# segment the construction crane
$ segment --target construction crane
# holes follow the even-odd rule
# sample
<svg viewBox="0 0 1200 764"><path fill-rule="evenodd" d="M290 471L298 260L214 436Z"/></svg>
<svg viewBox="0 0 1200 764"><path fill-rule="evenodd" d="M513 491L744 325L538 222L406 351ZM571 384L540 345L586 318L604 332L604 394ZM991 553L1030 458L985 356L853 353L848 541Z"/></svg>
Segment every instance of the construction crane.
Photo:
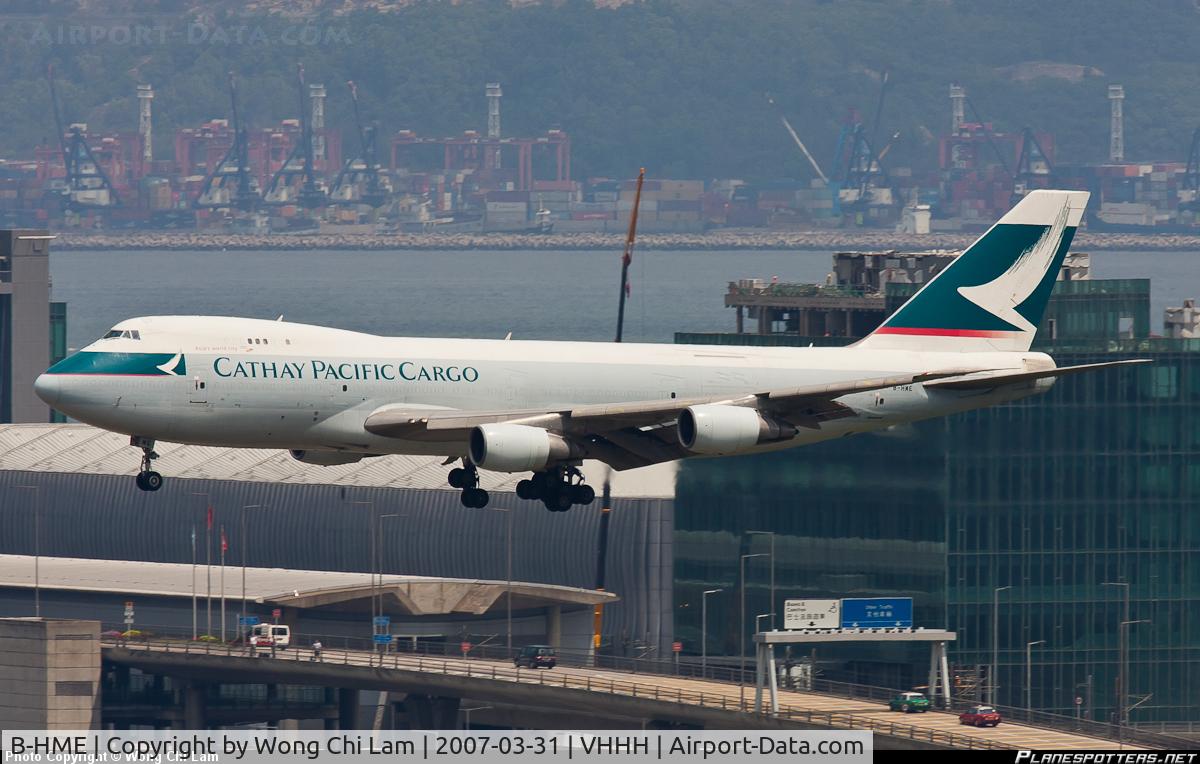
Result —
<svg viewBox="0 0 1200 764"><path fill-rule="evenodd" d="M110 178L96 158L85 136L86 127L79 124L71 124L68 129L64 129L55 81L54 68L51 64L47 70L49 92L65 170L64 187L54 190L61 195L65 208L74 210L121 207L121 199Z"/></svg>
<svg viewBox="0 0 1200 764"><path fill-rule="evenodd" d="M775 107L783 125L792 139L809 163L817 175L825 185L829 186L829 180L796 132L794 128L770 95L767 95L768 103L773 107Z"/></svg>
<svg viewBox="0 0 1200 764"><path fill-rule="evenodd" d="M306 91L303 65L298 63L297 72L300 138L288 157L271 179L263 198L267 204L278 205L289 204L296 201L305 209L311 209L325 205L326 195L316 184L313 163L313 145L310 120L306 117ZM287 191L292 178L300 177L300 187L295 200L289 198Z"/></svg>
<svg viewBox="0 0 1200 764"><path fill-rule="evenodd" d="M228 74L231 109L233 143L225 155L205 177L198 195L193 201L193 207L210 209L231 207L246 212L253 211L261 202L257 182L250 170L248 160L248 143L247 130L240 122L235 75L231 70Z"/></svg>
<svg viewBox="0 0 1200 764"><path fill-rule="evenodd" d="M364 185L359 201L374 208L378 208L387 202L392 190L386 179L382 177L376 157L376 143L377 131L374 125L366 126L362 123L356 85L352 80L346 83L350 91L360 146L359 154L346 161L336 177L330 191L330 197L335 199L352 200L354 196L354 186L361 181Z"/></svg>

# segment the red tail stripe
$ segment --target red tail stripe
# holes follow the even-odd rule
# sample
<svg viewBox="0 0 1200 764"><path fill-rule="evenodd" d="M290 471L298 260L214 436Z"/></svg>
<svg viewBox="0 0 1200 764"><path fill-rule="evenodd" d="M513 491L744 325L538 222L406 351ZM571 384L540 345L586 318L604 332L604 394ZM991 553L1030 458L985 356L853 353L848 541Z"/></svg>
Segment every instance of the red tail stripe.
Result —
<svg viewBox="0 0 1200 764"><path fill-rule="evenodd" d="M884 326L876 329L875 334L892 334L901 335L924 336L969 337L976 338L995 338L1009 336L1015 332L999 330L980 330L908 327Z"/></svg>

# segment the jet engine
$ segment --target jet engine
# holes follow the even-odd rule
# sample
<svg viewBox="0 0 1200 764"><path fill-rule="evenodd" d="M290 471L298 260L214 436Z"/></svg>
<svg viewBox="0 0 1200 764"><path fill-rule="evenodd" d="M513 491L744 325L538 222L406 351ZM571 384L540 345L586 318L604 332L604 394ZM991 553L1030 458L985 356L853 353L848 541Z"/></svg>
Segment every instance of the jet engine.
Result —
<svg viewBox="0 0 1200 764"><path fill-rule="evenodd" d="M367 454L335 451L319 451L293 449L288 452L295 459L304 463L322 466L333 466L354 463L362 460Z"/></svg>
<svg viewBox="0 0 1200 764"><path fill-rule="evenodd" d="M726 455L744 452L761 443L790 439L795 436L797 429L792 425L764 417L758 410L745 407L716 404L690 406L681 412L678 418L678 437L682 446L693 453L709 455Z"/></svg>
<svg viewBox="0 0 1200 764"><path fill-rule="evenodd" d="M472 430L469 441L469 458L474 465L484 469L503 472L539 471L553 463L582 457L582 451L578 446L560 436L542 428L515 424L498 423L479 425Z"/></svg>

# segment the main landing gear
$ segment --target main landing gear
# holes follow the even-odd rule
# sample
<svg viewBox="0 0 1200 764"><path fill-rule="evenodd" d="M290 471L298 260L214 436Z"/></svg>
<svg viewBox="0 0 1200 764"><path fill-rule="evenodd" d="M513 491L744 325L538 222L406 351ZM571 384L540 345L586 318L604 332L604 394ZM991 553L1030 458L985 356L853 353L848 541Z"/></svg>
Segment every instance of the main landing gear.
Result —
<svg viewBox="0 0 1200 764"><path fill-rule="evenodd" d="M479 480L477 467L466 462L463 467L452 469L448 475L448 482L451 486L462 490L460 499L463 506L470 508L485 508L489 501L489 496L487 491L478 487Z"/></svg>
<svg viewBox="0 0 1200 764"><path fill-rule="evenodd" d="M132 435L130 444L143 450L141 462L141 468L136 478L136 485L140 490L151 492L159 490L163 484L164 480L161 474L151 469L153 460L160 456L154 451L155 440Z"/></svg>
<svg viewBox="0 0 1200 764"><path fill-rule="evenodd" d="M541 500L547 509L554 512L563 512L568 510L574 505L589 505L595 500L595 490L584 483L582 474L576 466L559 466L543 472L535 472L532 478L519 481L516 490L518 497L527 500Z"/></svg>

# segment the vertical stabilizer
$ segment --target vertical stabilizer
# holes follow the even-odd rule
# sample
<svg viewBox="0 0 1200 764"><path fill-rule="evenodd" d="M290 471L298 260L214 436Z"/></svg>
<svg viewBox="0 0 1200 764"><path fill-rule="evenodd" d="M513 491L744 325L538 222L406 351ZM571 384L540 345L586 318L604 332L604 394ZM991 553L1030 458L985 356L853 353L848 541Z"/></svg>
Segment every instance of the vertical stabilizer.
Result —
<svg viewBox="0 0 1200 764"><path fill-rule="evenodd" d="M874 332L857 344L862 348L974 352L985 351L1025 351L1030 348L1055 281L1087 203L1089 193L1076 191L1034 190L1025 197L947 267L902 306Z"/></svg>

